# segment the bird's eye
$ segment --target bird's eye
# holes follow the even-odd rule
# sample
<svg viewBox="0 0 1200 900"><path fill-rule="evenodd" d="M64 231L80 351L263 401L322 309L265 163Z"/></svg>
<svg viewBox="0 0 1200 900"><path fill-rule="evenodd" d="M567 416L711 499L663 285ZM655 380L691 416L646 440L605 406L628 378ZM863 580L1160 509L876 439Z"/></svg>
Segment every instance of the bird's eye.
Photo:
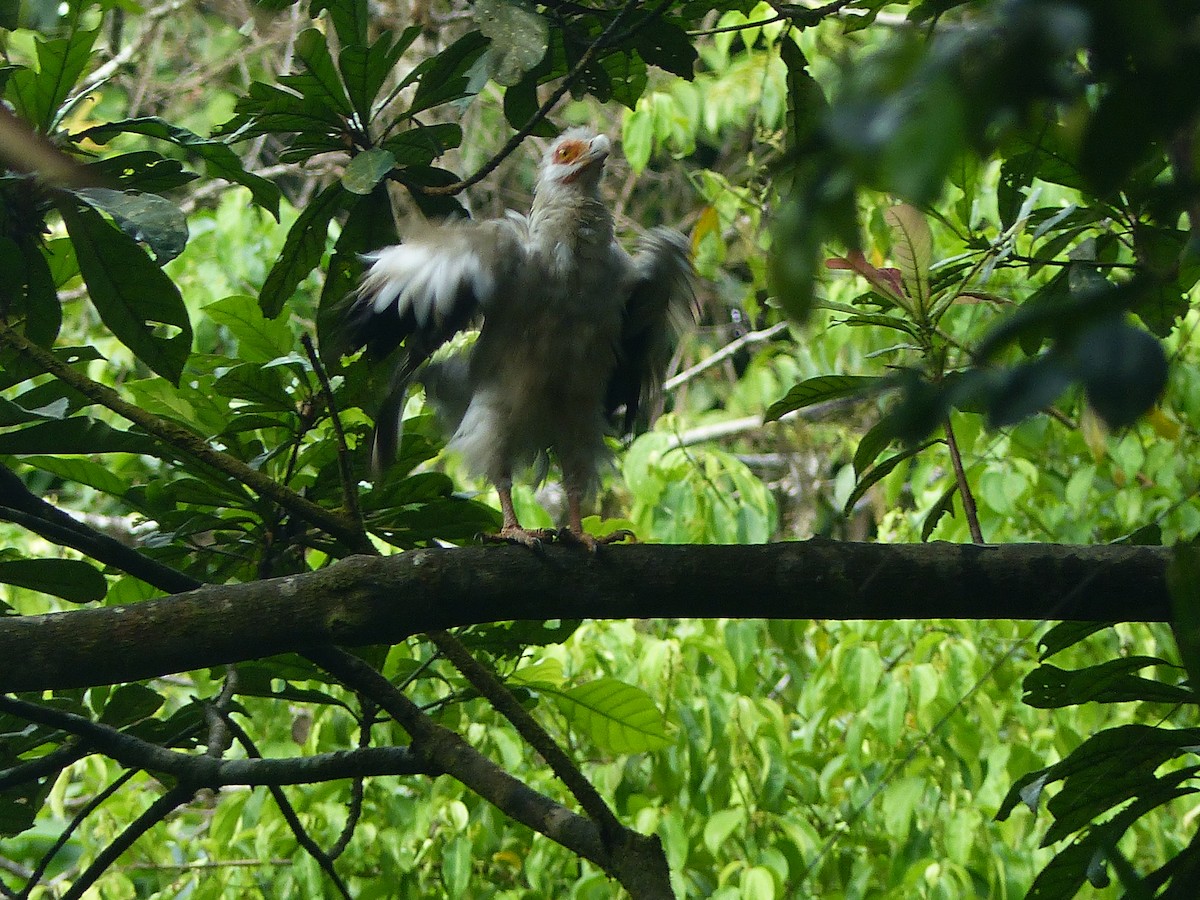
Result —
<svg viewBox="0 0 1200 900"><path fill-rule="evenodd" d="M574 161L579 155L581 147L577 142L571 142L559 146L555 152L555 158L558 163L568 163Z"/></svg>

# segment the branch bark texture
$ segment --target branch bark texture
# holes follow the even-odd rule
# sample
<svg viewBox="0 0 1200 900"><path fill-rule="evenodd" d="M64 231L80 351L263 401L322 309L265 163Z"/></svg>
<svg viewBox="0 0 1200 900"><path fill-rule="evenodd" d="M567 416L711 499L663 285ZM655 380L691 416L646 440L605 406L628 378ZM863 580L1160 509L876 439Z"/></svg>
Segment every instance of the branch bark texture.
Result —
<svg viewBox="0 0 1200 900"><path fill-rule="evenodd" d="M757 546L608 546L593 554L552 545L539 554L518 546L420 550L386 558L355 557L316 572L237 585L213 586L137 604L0 620L0 691L31 691L122 682L333 644L348 646L397 643L412 635L471 624L510 620L718 617L806 619L904 619L935 618L1166 622L1170 614L1165 573L1171 550L1154 547L1027 545L980 546L951 544L894 545L815 541Z"/></svg>

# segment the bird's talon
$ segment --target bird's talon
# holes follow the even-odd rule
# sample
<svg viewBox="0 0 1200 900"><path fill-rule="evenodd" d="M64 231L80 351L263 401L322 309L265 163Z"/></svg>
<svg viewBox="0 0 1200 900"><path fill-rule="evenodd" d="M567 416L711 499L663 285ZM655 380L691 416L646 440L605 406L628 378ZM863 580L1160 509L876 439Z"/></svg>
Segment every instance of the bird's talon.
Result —
<svg viewBox="0 0 1200 900"><path fill-rule="evenodd" d="M546 529L526 529L519 526L503 526L499 532L482 535L486 542L516 544L527 547L532 550L539 551L543 549L543 541L553 540L557 534L553 531Z"/></svg>

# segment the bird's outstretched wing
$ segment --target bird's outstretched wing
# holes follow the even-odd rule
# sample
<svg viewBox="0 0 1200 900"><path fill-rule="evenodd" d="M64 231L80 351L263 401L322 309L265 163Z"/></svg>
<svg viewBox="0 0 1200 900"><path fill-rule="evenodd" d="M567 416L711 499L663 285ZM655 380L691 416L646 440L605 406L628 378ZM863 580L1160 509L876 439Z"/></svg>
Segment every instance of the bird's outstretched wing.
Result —
<svg viewBox="0 0 1200 900"><path fill-rule="evenodd" d="M623 407L622 428L626 433L646 426L657 405L675 334L695 317L694 271L689 258L687 241L682 234L668 228L655 228L642 238L630 263L630 281L617 352L617 364L609 381L606 399L606 411L610 417Z"/></svg>
<svg viewBox="0 0 1200 900"><path fill-rule="evenodd" d="M526 217L511 212L506 218L481 222L465 221L427 228L400 243L365 256L370 265L354 296L342 324L344 349L349 352L365 347L370 358L383 359L402 345L389 392L376 417L373 458L377 466L386 465L394 457L400 435L400 419L408 388L416 372L441 345L482 316L512 290L522 266L527 263L529 235Z"/></svg>

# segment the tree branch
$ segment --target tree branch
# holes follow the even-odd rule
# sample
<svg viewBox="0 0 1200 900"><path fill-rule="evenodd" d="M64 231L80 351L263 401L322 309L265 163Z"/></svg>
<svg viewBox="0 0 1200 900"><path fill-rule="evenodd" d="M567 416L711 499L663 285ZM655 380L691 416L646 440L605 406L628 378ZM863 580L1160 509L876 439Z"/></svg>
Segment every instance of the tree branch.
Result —
<svg viewBox="0 0 1200 900"><path fill-rule="evenodd" d="M887 545L814 541L756 546L607 546L594 555L548 545L540 555L521 547L477 547L418 550L390 557L353 557L319 571L242 584L215 586L136 604L0 619L0 691L34 691L124 682L334 644L354 646L397 643L415 634L492 621L562 618L753 617L804 619L900 619L933 618L1110 621L1168 621L1171 615L1164 573L1172 552L1166 548L1123 546L1008 545L982 546L949 544Z"/></svg>
<svg viewBox="0 0 1200 900"><path fill-rule="evenodd" d="M100 752L127 767L174 776L192 792L201 788L215 788L228 785L264 786L303 784L364 776L401 775L436 775L442 773L406 747L372 747L318 754L306 757L263 759L223 759L168 750L82 716L0 694L0 710L27 720L75 734L85 740L91 749Z"/></svg>

